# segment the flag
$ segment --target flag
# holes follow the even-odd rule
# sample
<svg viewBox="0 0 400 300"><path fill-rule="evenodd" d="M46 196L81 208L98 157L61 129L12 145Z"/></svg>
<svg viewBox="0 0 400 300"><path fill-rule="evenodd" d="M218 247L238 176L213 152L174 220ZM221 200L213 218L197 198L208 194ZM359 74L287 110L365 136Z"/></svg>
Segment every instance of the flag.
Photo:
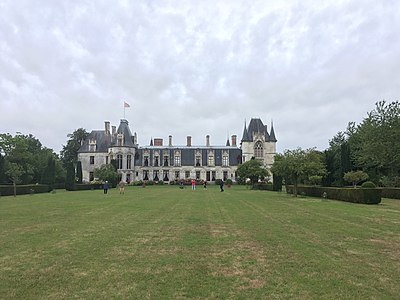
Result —
<svg viewBox="0 0 400 300"><path fill-rule="evenodd" d="M131 106L126 102L124 102L124 108L128 108Z"/></svg>

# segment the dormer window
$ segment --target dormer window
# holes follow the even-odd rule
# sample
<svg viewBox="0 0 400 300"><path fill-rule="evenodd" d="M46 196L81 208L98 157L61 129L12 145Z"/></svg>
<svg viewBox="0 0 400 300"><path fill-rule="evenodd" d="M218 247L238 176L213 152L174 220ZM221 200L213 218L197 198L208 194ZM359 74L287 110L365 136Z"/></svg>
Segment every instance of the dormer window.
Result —
<svg viewBox="0 0 400 300"><path fill-rule="evenodd" d="M117 137L117 146L123 146L123 134L118 134Z"/></svg>
<svg viewBox="0 0 400 300"><path fill-rule="evenodd" d="M89 151L96 151L96 140L94 139L90 139L89 142Z"/></svg>

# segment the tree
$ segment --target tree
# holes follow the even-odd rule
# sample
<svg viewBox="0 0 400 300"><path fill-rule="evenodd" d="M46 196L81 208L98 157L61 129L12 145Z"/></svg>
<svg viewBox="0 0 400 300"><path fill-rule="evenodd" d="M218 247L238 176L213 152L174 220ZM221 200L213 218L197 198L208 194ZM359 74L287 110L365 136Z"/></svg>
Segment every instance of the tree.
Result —
<svg viewBox="0 0 400 300"><path fill-rule="evenodd" d="M65 186L66 190L73 191L75 188L75 170L74 166L72 162L70 162L67 166L66 171L66 175Z"/></svg>
<svg viewBox="0 0 400 300"><path fill-rule="evenodd" d="M63 148L60 154L61 154L61 161L62 161L65 168L69 163L73 163L74 167L76 165L77 161L78 151L81 146L88 135L89 134L85 129L81 128L80 128L76 130L71 134L66 135L70 139L67 141L67 145L63 146Z"/></svg>
<svg viewBox="0 0 400 300"><path fill-rule="evenodd" d="M103 182L107 180L108 181L113 185L116 185L118 176L118 172L117 172L115 167L111 164L105 164L98 168L95 168L94 171L94 176Z"/></svg>
<svg viewBox="0 0 400 300"><path fill-rule="evenodd" d="M344 174L344 180L348 182L352 183L353 187L355 188L357 184L368 179L368 174L362 171L352 171Z"/></svg>
<svg viewBox="0 0 400 300"><path fill-rule="evenodd" d="M7 168L6 175L8 175L9 176L13 184L14 190L14 198L16 195L16 184L20 182L20 179L23 173L22 167L15 163L10 162L7 164Z"/></svg>
<svg viewBox="0 0 400 300"><path fill-rule="evenodd" d="M82 172L82 165L81 161L77 161L76 173L77 183L81 184L82 182L83 175Z"/></svg>
<svg viewBox="0 0 400 300"><path fill-rule="evenodd" d="M278 154L275 156L275 160L271 170L275 175L281 176L285 179L286 185L290 180L294 187L294 196L298 197L297 196L297 189L299 181L307 179L311 176L316 175L323 175L327 172L324 165L322 162L322 155L314 149L302 150L300 147L295 150L287 150L282 154Z"/></svg>
<svg viewBox="0 0 400 300"><path fill-rule="evenodd" d="M253 185L259 181L257 180L263 180L268 175L268 171L263 167L261 161L254 159L252 159L248 161L239 166L237 170L237 173L240 178L246 180L248 177L253 186L255 186Z"/></svg>
<svg viewBox="0 0 400 300"><path fill-rule="evenodd" d="M47 165L43 172L41 180L42 183L45 184L49 185L52 190L55 180L55 161L54 157L49 157L48 160Z"/></svg>
<svg viewBox="0 0 400 300"><path fill-rule="evenodd" d="M352 157L358 168L363 170L369 174L376 181L385 176L392 178L400 175L400 118L400 101L388 103L381 101L376 103L375 109L371 111L365 119L357 126L353 123L348 127L349 143Z"/></svg>

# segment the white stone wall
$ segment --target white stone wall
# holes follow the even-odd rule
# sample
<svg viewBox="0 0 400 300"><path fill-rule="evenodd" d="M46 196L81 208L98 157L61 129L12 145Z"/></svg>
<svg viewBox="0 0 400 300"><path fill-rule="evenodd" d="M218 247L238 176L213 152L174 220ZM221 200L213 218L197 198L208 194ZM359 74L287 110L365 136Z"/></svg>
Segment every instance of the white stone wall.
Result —
<svg viewBox="0 0 400 300"><path fill-rule="evenodd" d="M88 153L79 153L78 156L78 160L81 161L82 167L83 182L89 182L90 174L90 172L93 172L95 168L98 168L106 163L106 158L108 155L108 153L90 152ZM93 156L94 158L94 164L90 164L90 157Z"/></svg>

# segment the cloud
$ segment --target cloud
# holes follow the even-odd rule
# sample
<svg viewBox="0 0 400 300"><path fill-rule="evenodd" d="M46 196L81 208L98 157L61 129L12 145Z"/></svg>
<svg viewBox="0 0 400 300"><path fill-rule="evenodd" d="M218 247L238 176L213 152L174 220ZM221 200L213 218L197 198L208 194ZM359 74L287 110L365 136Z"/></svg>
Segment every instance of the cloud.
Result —
<svg viewBox="0 0 400 300"><path fill-rule="evenodd" d="M1 132L33 134L46 146L58 152L67 140L67 134L80 127L90 130L103 128L103 121L108 120L117 126L123 115L123 101L132 105L125 113L133 131L137 131L140 145L148 144L151 137L163 137L166 141L170 133L176 143L185 144L186 135L192 135L193 143L204 144L205 135L210 134L212 144L225 145L227 135L236 134L241 137L244 120L259 116L269 126L273 119L279 150L299 147L326 149L329 140L339 131L344 130L350 121L360 122L379 100L396 101L400 88L396 82L399 77L400 63L399 20L396 14L400 5L392 1L378 2L369 0L362 3L355 1L294 2L290 1L207 1L203 2L161 1L117 1L111 5L109 1L86 2L56 1L42 1L40 5L29 1L3 1L0 8L0 82Z"/></svg>

